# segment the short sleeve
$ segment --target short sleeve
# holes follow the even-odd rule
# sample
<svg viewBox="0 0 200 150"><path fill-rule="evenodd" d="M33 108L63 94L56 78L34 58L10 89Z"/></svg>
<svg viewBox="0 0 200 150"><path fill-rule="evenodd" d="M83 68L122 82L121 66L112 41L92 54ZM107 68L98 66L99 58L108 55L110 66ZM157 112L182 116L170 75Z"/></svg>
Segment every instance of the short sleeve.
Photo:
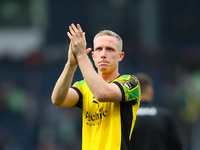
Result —
<svg viewBox="0 0 200 150"><path fill-rule="evenodd" d="M81 86L83 82L81 81L79 82L75 82L71 88L72 88L78 93L79 97L79 99L76 105L75 106L82 109L83 102L82 97Z"/></svg>
<svg viewBox="0 0 200 150"><path fill-rule="evenodd" d="M124 75L117 78L117 79L112 82L115 83L120 89L122 93L122 98L121 102L126 102L131 104L132 105L139 104L140 102L140 87L138 79L133 75Z"/></svg>

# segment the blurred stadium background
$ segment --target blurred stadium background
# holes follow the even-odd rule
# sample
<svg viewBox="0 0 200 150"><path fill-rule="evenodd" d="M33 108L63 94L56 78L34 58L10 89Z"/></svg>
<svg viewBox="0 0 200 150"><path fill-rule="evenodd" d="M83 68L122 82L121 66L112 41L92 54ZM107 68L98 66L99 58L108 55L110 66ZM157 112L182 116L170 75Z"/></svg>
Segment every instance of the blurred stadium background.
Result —
<svg viewBox="0 0 200 150"><path fill-rule="evenodd" d="M200 150L200 36L200 1L196 0L178 0L174 1L162 0L84 0L4 0L0 0L0 150L81 150L81 111L77 108L58 108L51 103L51 93L55 83L59 76L67 60L67 53L69 40L66 34L71 23L80 23L83 29L86 33L88 48L93 46L92 39L97 32L103 29L109 29L115 31L122 37L124 44L123 48L126 54L125 58L120 65L120 70L121 74L141 72L147 73L154 79L155 95L155 103L171 110L176 118L178 123L185 150ZM83 79L78 68L74 77L74 81Z"/></svg>

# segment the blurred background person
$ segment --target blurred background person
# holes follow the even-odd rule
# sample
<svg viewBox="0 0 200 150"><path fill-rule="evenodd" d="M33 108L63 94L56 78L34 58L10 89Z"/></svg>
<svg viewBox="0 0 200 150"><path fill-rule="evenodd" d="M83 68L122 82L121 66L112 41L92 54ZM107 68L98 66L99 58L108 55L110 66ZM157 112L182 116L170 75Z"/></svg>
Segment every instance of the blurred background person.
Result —
<svg viewBox="0 0 200 150"><path fill-rule="evenodd" d="M140 83L141 89L141 103L139 108L137 112L137 115L135 127L132 134L131 144L133 150L181 150L183 149L182 142L180 137L180 133L178 130L178 125L173 116L171 112L164 108L157 106L153 104L153 98L154 94L153 83L151 77L146 74L142 73L138 73L136 74L135 74L138 79Z"/></svg>

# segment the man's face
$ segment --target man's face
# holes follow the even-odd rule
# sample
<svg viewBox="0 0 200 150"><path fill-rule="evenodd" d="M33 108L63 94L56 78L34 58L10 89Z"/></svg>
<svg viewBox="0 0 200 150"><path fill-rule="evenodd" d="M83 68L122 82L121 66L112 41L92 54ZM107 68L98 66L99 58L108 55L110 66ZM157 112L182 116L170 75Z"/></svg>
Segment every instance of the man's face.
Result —
<svg viewBox="0 0 200 150"><path fill-rule="evenodd" d="M95 65L98 69L98 71L100 71L104 73L108 73L113 71L114 69L118 68L118 63L123 59L124 55L124 53L120 51L120 46L118 41L115 37L106 35L105 35L97 37L94 41L94 50L92 53L93 58Z"/></svg>

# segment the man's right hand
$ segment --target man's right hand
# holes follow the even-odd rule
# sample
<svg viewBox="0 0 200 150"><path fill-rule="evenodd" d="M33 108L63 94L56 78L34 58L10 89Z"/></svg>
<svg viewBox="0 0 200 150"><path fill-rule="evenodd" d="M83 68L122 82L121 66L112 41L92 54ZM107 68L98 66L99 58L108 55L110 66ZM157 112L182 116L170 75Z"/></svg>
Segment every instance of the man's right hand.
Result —
<svg viewBox="0 0 200 150"><path fill-rule="evenodd" d="M76 66L78 63L72 49L72 43L70 42L68 53L68 64L69 62L70 66L74 66L72 65Z"/></svg>
<svg viewBox="0 0 200 150"><path fill-rule="evenodd" d="M69 62L70 66L74 66L73 65L75 66L79 64L78 63L76 59L74 52L73 54L72 43L70 42L68 53L68 64ZM93 49L89 48L88 49L87 48L85 52L87 53L85 54L89 54L89 52Z"/></svg>

